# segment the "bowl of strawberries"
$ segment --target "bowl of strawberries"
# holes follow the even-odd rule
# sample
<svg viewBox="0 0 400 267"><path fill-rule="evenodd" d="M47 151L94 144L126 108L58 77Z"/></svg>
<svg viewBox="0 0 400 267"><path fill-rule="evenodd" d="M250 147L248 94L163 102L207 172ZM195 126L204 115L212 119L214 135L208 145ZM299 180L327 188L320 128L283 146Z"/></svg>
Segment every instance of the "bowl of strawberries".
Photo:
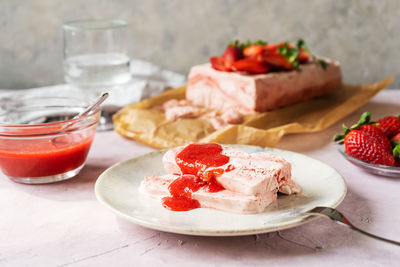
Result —
<svg viewBox="0 0 400 267"><path fill-rule="evenodd" d="M371 121L371 116L369 112L364 112L357 123L349 127L343 125L344 133L335 135L333 140L339 144L338 149L343 156L352 163L372 173L385 176L394 177L400 177L400 116L386 116L376 121Z"/></svg>

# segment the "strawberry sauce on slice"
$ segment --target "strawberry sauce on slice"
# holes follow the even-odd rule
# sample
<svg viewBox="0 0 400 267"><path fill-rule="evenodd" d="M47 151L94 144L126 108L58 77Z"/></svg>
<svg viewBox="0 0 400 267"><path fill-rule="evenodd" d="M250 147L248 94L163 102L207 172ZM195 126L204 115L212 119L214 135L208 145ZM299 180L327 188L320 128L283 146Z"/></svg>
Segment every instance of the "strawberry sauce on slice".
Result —
<svg viewBox="0 0 400 267"><path fill-rule="evenodd" d="M201 207L200 204L196 199L192 199L192 193L195 192L207 184L193 175L182 175L171 183L168 188L171 195L170 197L163 197L162 202L164 207L170 210L177 211L185 211Z"/></svg>
<svg viewBox="0 0 400 267"><path fill-rule="evenodd" d="M229 157L222 154L223 149L220 144L212 143L205 144L191 144L187 146L178 154L177 154L175 159L177 163L181 170L182 174L190 174L198 176L199 172L203 172L209 167L216 167L221 166L229 162Z"/></svg>
<svg viewBox="0 0 400 267"><path fill-rule="evenodd" d="M213 179L209 181L205 187L205 189L207 192L214 193L224 190L225 188L214 179L216 178L213 178Z"/></svg>
<svg viewBox="0 0 400 267"><path fill-rule="evenodd" d="M171 183L168 188L172 196L187 197L191 197L193 192L197 191L207 183L203 181L192 175L184 175L186 174L182 175Z"/></svg>
<svg viewBox="0 0 400 267"><path fill-rule="evenodd" d="M211 143L206 144L191 144L187 146L177 155L175 159L182 172L182 175L173 181L168 188L171 195L162 199L162 203L165 208L174 211L188 211L196 208L200 208L200 203L196 200L192 198L192 193L195 192L204 187L207 192L218 192L225 189L214 179L225 171L220 168L209 170L205 170L210 167L216 167L224 165L229 162L229 157L221 154L223 150L219 144Z"/></svg>

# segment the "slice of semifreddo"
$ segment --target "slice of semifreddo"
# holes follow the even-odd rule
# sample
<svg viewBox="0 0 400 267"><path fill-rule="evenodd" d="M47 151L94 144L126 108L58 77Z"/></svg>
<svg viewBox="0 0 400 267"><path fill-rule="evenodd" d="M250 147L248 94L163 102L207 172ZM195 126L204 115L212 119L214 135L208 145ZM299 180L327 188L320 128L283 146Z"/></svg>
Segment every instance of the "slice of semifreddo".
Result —
<svg viewBox="0 0 400 267"><path fill-rule="evenodd" d="M292 173L291 174L292 167L290 163L281 157L273 154L262 152L252 153L251 155L256 158L263 160L271 161L279 163L283 165L283 167L277 181L278 182L278 186L279 192L285 194L289 195L291 194L300 193L301 191L301 187L293 180Z"/></svg>
<svg viewBox="0 0 400 267"><path fill-rule="evenodd" d="M191 198L199 203L201 208L210 208L225 211L245 214L258 213L262 212L268 205L276 200L277 195L276 190L263 193L265 194L247 195L227 190L223 190L216 192L209 192L206 185L196 191L191 193ZM142 182L141 187L141 191L151 197L160 199L164 199L171 196L169 189L170 184L180 177L180 175L169 174L161 176L154 176L146 177Z"/></svg>
<svg viewBox="0 0 400 267"><path fill-rule="evenodd" d="M260 194L270 191L276 188L281 192L287 194L291 194L300 192L300 188L293 180L291 176L291 164L282 158L275 155L264 152L249 154L243 151L226 146L222 146L223 148L222 154L230 158L228 163L218 167L210 167L202 171L201 175L207 175L216 171L215 180L228 190L242 193L247 195ZM177 174L182 174L181 170L176 160L177 155L186 147L178 147L165 152L163 159L163 163L165 168L168 173Z"/></svg>

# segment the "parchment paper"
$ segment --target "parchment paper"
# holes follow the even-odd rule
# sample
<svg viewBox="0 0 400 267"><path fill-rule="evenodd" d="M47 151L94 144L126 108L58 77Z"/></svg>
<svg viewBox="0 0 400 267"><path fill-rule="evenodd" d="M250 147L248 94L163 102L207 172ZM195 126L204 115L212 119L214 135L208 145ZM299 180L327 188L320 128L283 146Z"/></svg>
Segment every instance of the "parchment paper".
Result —
<svg viewBox="0 0 400 267"><path fill-rule="evenodd" d="M355 85L345 84L336 92L304 102L272 111L246 115L243 123L239 125L231 125L223 129L215 131L208 122L199 118L193 119L183 119L173 122L167 121L162 110L152 108L171 99L184 99L186 86L169 90L155 97L125 107L113 116L115 129L119 134L157 148L168 148L186 144L192 142L215 142L223 144L239 144L256 145L266 147L273 147L285 134L294 133L300 133L321 131L345 117L362 106L380 91L390 85L394 77L392 76L373 84Z"/></svg>

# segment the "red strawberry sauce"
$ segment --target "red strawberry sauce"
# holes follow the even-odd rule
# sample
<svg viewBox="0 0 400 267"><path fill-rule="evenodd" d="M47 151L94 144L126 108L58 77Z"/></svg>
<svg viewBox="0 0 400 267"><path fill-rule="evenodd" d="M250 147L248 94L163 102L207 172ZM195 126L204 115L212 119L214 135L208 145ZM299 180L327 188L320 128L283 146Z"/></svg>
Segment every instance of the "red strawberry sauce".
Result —
<svg viewBox="0 0 400 267"><path fill-rule="evenodd" d="M229 161L229 157L222 154L223 149L219 144L213 143L208 143L206 144L191 144L185 147L175 158L176 162L181 169L182 175L173 181L168 188L171 195L162 199L163 206L168 209L174 211L186 211L200 207L200 203L196 200L192 198L192 193L197 191L201 188L205 187L208 192L219 192L225 188L217 182L215 178L228 170L217 168L207 171L207 168L212 167L218 167L227 164Z"/></svg>
<svg viewBox="0 0 400 267"><path fill-rule="evenodd" d="M0 167L3 173L9 176L18 177L37 177L54 175L66 172L77 168L83 164L89 151L93 138L89 138L77 143L74 141L73 137L64 137L65 144L57 145L48 139L34 140L36 142L28 143L26 141L5 140L1 141L2 148L0 150ZM9 141L9 144L5 141Z"/></svg>

